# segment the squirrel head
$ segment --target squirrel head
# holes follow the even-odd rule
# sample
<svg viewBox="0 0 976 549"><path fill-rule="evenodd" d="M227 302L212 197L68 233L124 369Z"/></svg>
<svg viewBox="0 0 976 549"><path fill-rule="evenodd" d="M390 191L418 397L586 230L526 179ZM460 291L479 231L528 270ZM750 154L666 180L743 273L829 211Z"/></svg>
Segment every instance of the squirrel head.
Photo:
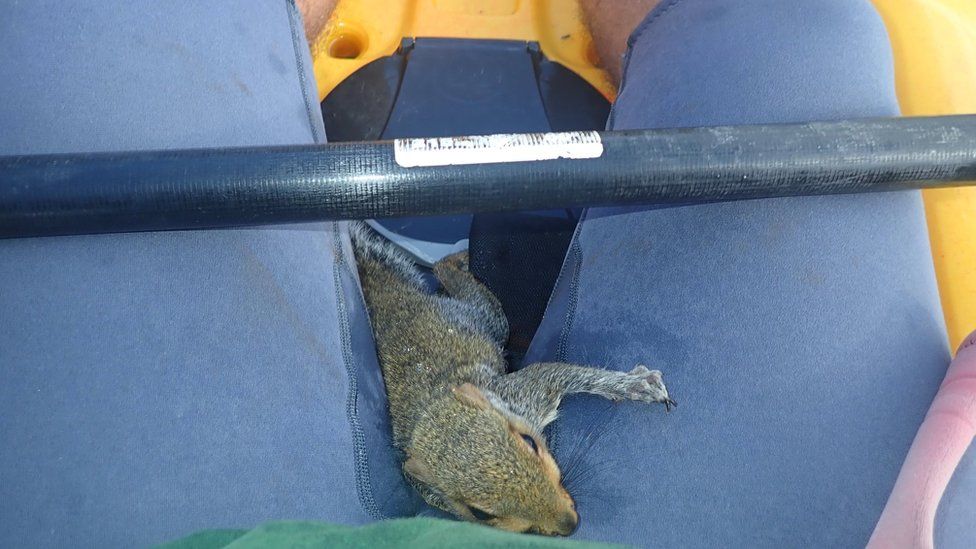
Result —
<svg viewBox="0 0 976 549"><path fill-rule="evenodd" d="M427 488L423 492L429 503L467 520L517 532L530 532L551 535L570 535L575 529L579 519L573 500L561 484L559 469L551 455L541 434L491 393L466 383L431 404L415 428L404 469L409 478Z"/></svg>

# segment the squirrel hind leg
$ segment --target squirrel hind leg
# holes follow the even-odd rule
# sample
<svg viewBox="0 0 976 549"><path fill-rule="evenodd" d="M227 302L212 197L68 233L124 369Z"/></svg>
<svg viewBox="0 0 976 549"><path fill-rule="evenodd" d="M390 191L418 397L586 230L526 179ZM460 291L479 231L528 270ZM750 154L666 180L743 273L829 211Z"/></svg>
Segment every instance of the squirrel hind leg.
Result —
<svg viewBox="0 0 976 549"><path fill-rule="evenodd" d="M502 335L501 328L486 321L485 312L469 303L447 296L436 296L438 310L447 325L477 336L486 338L503 350L506 337ZM507 336L507 322L504 327Z"/></svg>
<svg viewBox="0 0 976 549"><path fill-rule="evenodd" d="M508 321L500 302L495 295L470 272L468 252L464 251L447 256L436 263L433 267L433 272L440 283L445 294L467 306L459 309L472 317L474 322L478 325L478 331L488 336L500 346L504 346L508 339L509 333Z"/></svg>

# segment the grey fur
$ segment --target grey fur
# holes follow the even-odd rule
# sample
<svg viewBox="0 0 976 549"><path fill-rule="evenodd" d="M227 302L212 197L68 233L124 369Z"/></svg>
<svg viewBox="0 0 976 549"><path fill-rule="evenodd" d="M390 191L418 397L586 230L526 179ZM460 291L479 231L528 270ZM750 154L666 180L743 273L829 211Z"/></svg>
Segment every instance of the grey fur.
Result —
<svg viewBox="0 0 976 549"><path fill-rule="evenodd" d="M542 435L543 428L556 418L559 404L565 395L586 392L612 399L673 404L658 372L639 366L627 373L561 363L534 364L507 375L503 346L508 334L508 325L498 300L469 273L466 253L454 254L438 262L433 269L444 290L436 294L428 291L417 268L405 254L360 222L350 227L362 284L388 394L395 445L405 453L404 473L429 503L468 520L477 521L475 511L492 515L480 522L511 530L566 535L574 529L578 520L572 500L560 484L558 468L550 456Z"/></svg>

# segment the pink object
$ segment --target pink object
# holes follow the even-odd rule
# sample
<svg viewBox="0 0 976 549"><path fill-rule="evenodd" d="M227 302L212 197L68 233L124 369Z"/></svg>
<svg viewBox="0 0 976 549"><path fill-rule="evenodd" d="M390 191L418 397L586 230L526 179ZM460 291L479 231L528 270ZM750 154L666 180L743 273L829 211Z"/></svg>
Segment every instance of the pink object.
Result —
<svg viewBox="0 0 976 549"><path fill-rule="evenodd" d="M976 435L976 332L972 332L962 343L915 438L877 525L868 543L868 548L934 547L933 529L937 508L948 483L960 461Z"/></svg>

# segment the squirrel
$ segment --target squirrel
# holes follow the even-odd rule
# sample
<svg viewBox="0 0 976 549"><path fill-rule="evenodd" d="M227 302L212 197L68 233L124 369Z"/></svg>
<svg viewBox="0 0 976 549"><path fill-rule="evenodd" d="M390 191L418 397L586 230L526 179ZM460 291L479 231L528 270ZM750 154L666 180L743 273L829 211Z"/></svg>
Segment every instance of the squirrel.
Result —
<svg viewBox="0 0 976 549"><path fill-rule="evenodd" d="M536 363L508 374L504 351L509 327L499 300L469 272L467 251L449 255L432 266L441 290L430 291L419 268L406 254L363 222L352 222L350 228L356 262L388 398L394 446L403 453L405 477L428 503L462 519L512 531L567 536L574 532L580 519L574 502L561 483L561 473L543 438L543 429L556 418L561 398L572 393L592 393L614 401L630 400L674 406L659 372L639 365L627 373L563 363Z"/></svg>

